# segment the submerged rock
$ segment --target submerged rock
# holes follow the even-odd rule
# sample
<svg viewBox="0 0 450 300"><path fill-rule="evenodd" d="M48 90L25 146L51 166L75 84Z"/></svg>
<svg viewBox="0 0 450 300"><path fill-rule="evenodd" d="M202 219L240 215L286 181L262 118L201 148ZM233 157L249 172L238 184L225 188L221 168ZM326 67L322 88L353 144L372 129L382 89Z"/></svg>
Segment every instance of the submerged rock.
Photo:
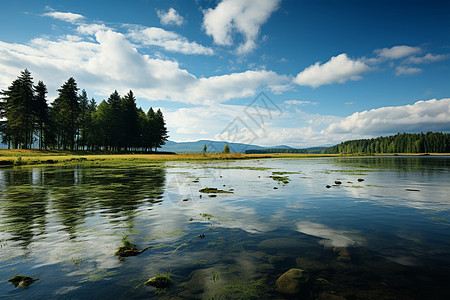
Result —
<svg viewBox="0 0 450 300"><path fill-rule="evenodd" d="M14 276L8 280L10 282L16 287L20 286L24 288L28 288L30 284L36 280L30 277L21 275L16 275Z"/></svg>
<svg viewBox="0 0 450 300"><path fill-rule="evenodd" d="M293 268L288 271L279 277L276 282L277 291L281 293L292 295L298 294L309 280L309 273L303 269Z"/></svg>

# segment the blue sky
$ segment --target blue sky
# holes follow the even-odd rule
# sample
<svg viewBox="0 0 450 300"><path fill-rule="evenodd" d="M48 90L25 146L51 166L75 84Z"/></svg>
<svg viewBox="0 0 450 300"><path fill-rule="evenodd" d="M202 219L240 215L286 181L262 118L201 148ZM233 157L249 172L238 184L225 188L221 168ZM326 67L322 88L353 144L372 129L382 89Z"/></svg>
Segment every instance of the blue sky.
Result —
<svg viewBox="0 0 450 300"><path fill-rule="evenodd" d="M5 89L25 67L31 71L35 81L43 80L49 90L49 102L56 98L56 89L70 77L74 77L80 87L99 103L117 89L123 96L130 88L138 98L138 105L147 111L150 107L161 108L166 118L171 141L191 141L206 139L248 142L265 146L286 145L301 147L335 144L348 139L367 138L404 132L450 131L450 1L303 1L287 0L151 1L25 1L1 0L0 7L0 88Z"/></svg>

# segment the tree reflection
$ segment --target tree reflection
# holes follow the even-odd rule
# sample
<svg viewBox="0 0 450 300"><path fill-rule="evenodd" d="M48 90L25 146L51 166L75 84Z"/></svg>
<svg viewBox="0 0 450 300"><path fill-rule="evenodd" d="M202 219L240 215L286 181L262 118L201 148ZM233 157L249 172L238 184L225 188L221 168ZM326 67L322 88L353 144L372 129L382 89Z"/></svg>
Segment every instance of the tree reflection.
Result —
<svg viewBox="0 0 450 300"><path fill-rule="evenodd" d="M20 169L8 169L0 170L0 186L2 187L0 197L0 231L7 234L9 240L18 241L21 246L26 248L32 243L36 236L58 228L68 233L70 239L75 239L89 216L104 217L116 227L121 227L124 223L133 228L133 221L138 211L145 206L148 210L156 202L161 201L165 183L165 169L157 167L123 167L119 168L105 167L76 167ZM48 226L54 220L61 226Z"/></svg>

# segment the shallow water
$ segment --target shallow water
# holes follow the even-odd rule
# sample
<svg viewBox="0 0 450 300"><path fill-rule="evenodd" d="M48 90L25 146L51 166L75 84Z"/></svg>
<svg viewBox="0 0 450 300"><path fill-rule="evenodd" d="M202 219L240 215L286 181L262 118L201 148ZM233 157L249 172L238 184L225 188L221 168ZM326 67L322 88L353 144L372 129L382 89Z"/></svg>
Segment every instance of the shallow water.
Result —
<svg viewBox="0 0 450 300"><path fill-rule="evenodd" d="M351 299L450 299L450 157L357 157L351 158L280 159L211 162L173 162L151 165L97 166L14 168L0 168L0 297L17 298L182 298L224 299L293 298L315 299L336 295ZM292 267L309 271L310 280L297 295L289 296L276 292L275 280ZM154 247L137 256L120 259L114 254L125 236L140 249L149 246ZM149 278L169 270L173 284L165 290L142 284ZM28 289L16 288L7 280L17 274L38 278ZM219 193L215 198L199 192L203 187L213 187L234 193ZM275 176L288 177L280 181Z"/></svg>

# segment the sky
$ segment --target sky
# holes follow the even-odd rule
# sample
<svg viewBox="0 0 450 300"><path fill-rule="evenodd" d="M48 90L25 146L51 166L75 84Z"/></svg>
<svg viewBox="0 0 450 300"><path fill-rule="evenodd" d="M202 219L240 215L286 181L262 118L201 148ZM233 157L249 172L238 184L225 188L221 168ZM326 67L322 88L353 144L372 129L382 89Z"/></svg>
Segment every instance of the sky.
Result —
<svg viewBox="0 0 450 300"><path fill-rule="evenodd" d="M69 77L74 77L79 87L99 103L116 90L123 96L131 89L137 97L137 105L146 111L151 107L161 109L166 119L171 141L213 140L256 144L263 146L287 145L300 148L336 144L346 140L384 136L406 132L411 133L433 131L450 132L450 1L382 0L375 1L227 0L136 0L120 1L0 0L0 89L6 89L25 67L31 72L35 82L42 80L47 86L49 103L57 97L57 90Z"/></svg>

